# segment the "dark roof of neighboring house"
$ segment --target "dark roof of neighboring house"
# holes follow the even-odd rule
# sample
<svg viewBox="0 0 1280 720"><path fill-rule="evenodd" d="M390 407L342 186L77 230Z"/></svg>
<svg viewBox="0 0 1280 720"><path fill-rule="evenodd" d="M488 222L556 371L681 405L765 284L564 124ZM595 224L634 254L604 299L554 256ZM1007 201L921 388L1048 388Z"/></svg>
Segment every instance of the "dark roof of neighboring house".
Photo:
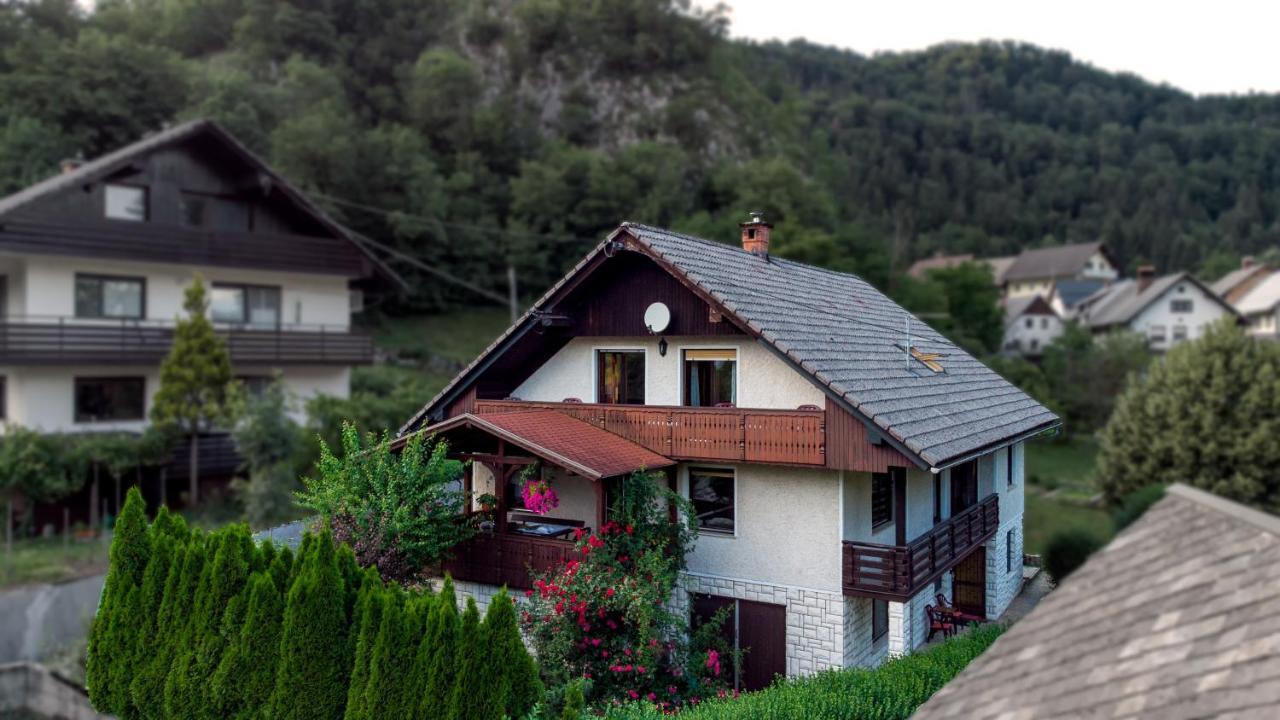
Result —
<svg viewBox="0 0 1280 720"><path fill-rule="evenodd" d="M577 474L594 480L628 474L637 470L662 468L674 465L673 461L638 444L578 419L552 410L531 410L501 413L462 414L422 430L428 435L463 427L474 428L501 438L534 454L546 461Z"/></svg>
<svg viewBox="0 0 1280 720"><path fill-rule="evenodd" d="M1058 425L1058 417L860 278L775 257L762 258L735 246L633 223L624 223L549 291L535 306L401 429L401 433L417 427L432 408L446 400L463 381L525 323L532 323L541 306L621 233L634 238L637 250L655 259L665 269L706 296L788 362L923 465L942 468ZM938 353L945 372L934 373L919 362L907 362L906 342L909 324L912 346L926 353Z"/></svg>
<svg viewBox="0 0 1280 720"><path fill-rule="evenodd" d="M1065 307L1069 309L1073 308L1083 300L1096 292L1105 286L1108 282L1098 279L1073 280L1065 279L1056 281L1054 285L1055 291Z"/></svg>
<svg viewBox="0 0 1280 720"><path fill-rule="evenodd" d="M1153 278L1147 288L1139 292L1137 279L1126 279L1117 281L1089 298L1084 318L1088 325L1095 328L1102 328L1130 322L1140 313L1180 282L1187 281L1199 288L1229 313L1238 316L1235 309L1221 300L1214 292L1186 271Z"/></svg>
<svg viewBox="0 0 1280 720"><path fill-rule="evenodd" d="M967 720L1136 717L1169 718L1276 717L1280 695L1280 518L1178 484L1133 524L1093 556L917 711L913 720L960 718Z"/></svg>
<svg viewBox="0 0 1280 720"><path fill-rule="evenodd" d="M1028 250L1020 253L1004 274L1003 281L1009 281L1073 277L1082 271L1087 261L1097 252L1102 252L1115 265L1102 242L1092 242Z"/></svg>
<svg viewBox="0 0 1280 720"><path fill-rule="evenodd" d="M908 270L908 275L920 279L924 278L927 272L931 270L955 267L975 260L974 254L944 255L939 253L932 256L918 260L911 265Z"/></svg>
<svg viewBox="0 0 1280 720"><path fill-rule="evenodd" d="M297 189L230 133L212 120L201 118L185 122L151 134L135 142L86 162L73 169L56 174L5 197L0 197L0 217L49 195L106 178L137 158L169 145L178 143L200 135L209 135L217 138L244 161L269 176L274 186L338 237L345 239L358 247L380 271L403 288L408 287L403 280L370 250L365 239L331 218L302 192Z"/></svg>
<svg viewBox="0 0 1280 720"><path fill-rule="evenodd" d="M1218 296L1225 296L1230 292L1260 273L1270 273L1271 271L1266 265L1255 264L1247 267L1243 267L1233 270L1212 283L1210 287Z"/></svg>
<svg viewBox="0 0 1280 720"><path fill-rule="evenodd" d="M1024 315L1047 315L1058 316L1044 296L1037 294L1026 296L1010 298L1004 304L1004 313L1006 325Z"/></svg>

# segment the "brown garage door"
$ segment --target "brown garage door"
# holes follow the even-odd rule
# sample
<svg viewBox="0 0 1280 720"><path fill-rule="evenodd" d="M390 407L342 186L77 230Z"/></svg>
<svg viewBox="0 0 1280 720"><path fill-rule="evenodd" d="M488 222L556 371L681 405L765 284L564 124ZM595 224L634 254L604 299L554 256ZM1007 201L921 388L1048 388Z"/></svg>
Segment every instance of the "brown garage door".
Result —
<svg viewBox="0 0 1280 720"><path fill-rule="evenodd" d="M742 651L742 665L736 673L735 686L742 690L757 690L766 687L779 675L785 675L786 648L785 635L786 631L785 606L703 594L693 594L693 624L695 628L710 618L722 607L729 606L729 616L722 628L722 634L727 644Z"/></svg>

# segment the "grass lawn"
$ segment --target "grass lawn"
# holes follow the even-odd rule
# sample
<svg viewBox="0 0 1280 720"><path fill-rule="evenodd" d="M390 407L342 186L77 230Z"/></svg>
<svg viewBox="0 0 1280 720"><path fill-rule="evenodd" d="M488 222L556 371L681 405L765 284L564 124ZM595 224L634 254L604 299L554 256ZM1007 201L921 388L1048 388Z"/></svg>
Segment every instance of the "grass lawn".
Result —
<svg viewBox="0 0 1280 720"><path fill-rule="evenodd" d="M1055 490L1066 500L1085 501L1097 494L1094 475L1099 447L1097 441L1091 436L1074 436L1068 439L1056 440L1042 440L1026 443L1026 475L1028 485L1038 487L1046 491Z"/></svg>
<svg viewBox="0 0 1280 720"><path fill-rule="evenodd" d="M0 542L0 590L27 584L61 582L106 571L108 556L108 543L103 539L82 541L74 539L65 544L62 538L14 540L12 556L6 555Z"/></svg>
<svg viewBox="0 0 1280 720"><path fill-rule="evenodd" d="M1025 535L1024 552L1031 554L1042 554L1050 536L1061 529L1080 528L1092 533L1106 543L1114 534L1113 523L1109 512L1103 509L1064 502L1053 498L1048 498L1028 487L1023 524Z"/></svg>
<svg viewBox="0 0 1280 720"><path fill-rule="evenodd" d="M510 325L509 311L504 308L482 306L473 308L455 310L445 314L427 315L386 319L373 330L376 344L380 347L396 350L404 357L425 360L431 357L462 364L467 364Z"/></svg>

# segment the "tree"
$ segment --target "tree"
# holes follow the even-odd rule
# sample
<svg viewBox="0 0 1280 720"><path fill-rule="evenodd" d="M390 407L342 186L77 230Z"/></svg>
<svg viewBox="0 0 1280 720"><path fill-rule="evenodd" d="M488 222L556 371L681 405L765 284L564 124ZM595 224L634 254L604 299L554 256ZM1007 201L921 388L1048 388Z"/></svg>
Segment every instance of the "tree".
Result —
<svg viewBox="0 0 1280 720"><path fill-rule="evenodd" d="M230 420L232 409L229 388L232 381L230 358L226 345L216 334L207 314L208 303L202 278L198 273L185 293L184 306L187 318L178 320L174 330L174 342L160 369L160 386L152 402L152 421L163 428L173 428L187 437L189 442L189 502L194 505L198 502L199 464L198 442L200 433Z"/></svg>
<svg viewBox="0 0 1280 720"><path fill-rule="evenodd" d="M419 674L425 681L425 689L420 698L419 713L421 717L445 717L448 712L456 679L458 651L458 635L460 631L456 596L451 578L447 576L429 617L427 630L419 646L416 666Z"/></svg>
<svg viewBox="0 0 1280 720"><path fill-rule="evenodd" d="M274 687L279 654L281 623L284 606L281 594L271 575L259 572L250 577L248 588L248 603L242 627L225 654L211 680L211 708L219 717L248 719L257 717L260 709L266 706Z"/></svg>
<svg viewBox="0 0 1280 720"><path fill-rule="evenodd" d="M293 506L293 494L298 484L295 467L302 447L302 435L300 429L288 415L286 391L278 375L258 397L248 398L244 404L244 410L234 427L232 436L249 477L248 482L238 479L232 484L243 506L246 519L252 527L264 527L286 517Z"/></svg>
<svg viewBox="0 0 1280 720"><path fill-rule="evenodd" d="M408 709L410 675L404 670L411 667L419 638L419 632L415 630L416 620L416 604L395 588L386 592L380 620L380 628L371 653L367 687L365 693L365 710L369 718L412 717L413 711Z"/></svg>
<svg viewBox="0 0 1280 720"><path fill-rule="evenodd" d="M490 688L505 717L518 718L525 717L542 697L543 690L536 665L527 650L520 635L514 605L505 588L491 599L484 622L484 631L486 639L487 663L497 674L496 680Z"/></svg>
<svg viewBox="0 0 1280 720"><path fill-rule="evenodd" d="M956 343L976 354L983 355L997 351L1000 347L1003 336L1003 317L999 307L999 291L993 280L990 267L985 264L965 263L954 267L930 270L929 281L939 284L946 302L946 317L937 323L937 329L946 334Z"/></svg>
<svg viewBox="0 0 1280 720"><path fill-rule="evenodd" d="M1120 331L1095 338L1087 329L1073 323L1067 323L1062 334L1046 347L1041 365L1054 402L1053 408L1063 416L1065 431L1071 433L1091 433L1100 429L1111 415L1116 399L1127 385L1130 377L1142 373L1152 359L1145 339L1134 333Z"/></svg>
<svg viewBox="0 0 1280 720"><path fill-rule="evenodd" d="M466 608L462 615L455 659L454 683L451 690L446 719L451 720L489 720L500 716L494 699L488 691L494 687L491 681L491 668L487 665L486 641L477 606L473 597L468 597Z"/></svg>
<svg viewBox="0 0 1280 720"><path fill-rule="evenodd" d="M167 717L164 707L164 694L167 678L185 637L191 610L200 579L203 574L206 558L204 538L197 533L187 543L181 562L177 557L166 581L164 595L156 625L158 638L165 638L150 659L142 658L140 663L141 669L136 672L130 686L130 692L134 705L143 717L156 720Z"/></svg>
<svg viewBox="0 0 1280 720"><path fill-rule="evenodd" d="M68 455L56 438L18 426L9 426L0 440L0 491L5 495L5 530L6 554L11 554L15 520L13 508L15 497L26 497L28 509L36 501L56 498L71 490L74 486L73 478L82 478L82 475L72 475L79 467L69 468L67 464Z"/></svg>
<svg viewBox="0 0 1280 720"><path fill-rule="evenodd" d="M1211 327L1202 338L1172 348L1162 362L1154 363L1144 377L1134 379L1117 401L1115 411L1102 433L1098 475L1106 498L1113 503L1147 485L1181 482L1273 513L1280 509L1280 478L1274 471L1280 464L1280 346L1252 339L1227 319Z"/></svg>
<svg viewBox="0 0 1280 720"><path fill-rule="evenodd" d="M115 528L110 549L110 567L104 586L102 600L90 631L86 665L86 684L94 707L116 714L126 712L129 702L128 677L122 670L131 662L129 637L133 634L121 632L123 628L134 628L143 621L140 615L141 591L151 550L151 544L143 499L137 488L132 488Z"/></svg>
<svg viewBox="0 0 1280 720"><path fill-rule="evenodd" d="M383 611L388 602L387 592L378 577L366 575L361 587L356 613L351 630L357 634L357 640L345 709L344 720L363 720L373 717L369 714L366 693L369 686L370 671L374 650L380 631Z"/></svg>

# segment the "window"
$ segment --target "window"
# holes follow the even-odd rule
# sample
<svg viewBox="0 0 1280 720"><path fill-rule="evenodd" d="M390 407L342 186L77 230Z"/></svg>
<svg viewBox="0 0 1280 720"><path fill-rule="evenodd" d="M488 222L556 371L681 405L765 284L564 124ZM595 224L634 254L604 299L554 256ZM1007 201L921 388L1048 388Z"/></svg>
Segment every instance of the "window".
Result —
<svg viewBox="0 0 1280 720"><path fill-rule="evenodd" d="M1182 325L1175 325L1173 328L1172 337L1175 342L1186 340L1188 335L1186 326Z"/></svg>
<svg viewBox="0 0 1280 720"><path fill-rule="evenodd" d="M734 471L730 469L690 468L689 473L690 500L699 523L701 532L733 535L735 531L735 480Z"/></svg>
<svg viewBox="0 0 1280 720"><path fill-rule="evenodd" d="M75 278L75 313L77 318L118 318L141 319L144 315L145 281L141 278L114 277L108 276L77 274Z"/></svg>
<svg viewBox="0 0 1280 720"><path fill-rule="evenodd" d="M1148 329L1148 337L1151 342L1162 343L1166 341L1166 328L1162 325L1151 325Z"/></svg>
<svg viewBox="0 0 1280 720"><path fill-rule="evenodd" d="M187 226L214 230L247 232L251 229L252 215L249 203L238 199L198 193L183 192L181 198L181 212L183 223Z"/></svg>
<svg viewBox="0 0 1280 720"><path fill-rule="evenodd" d="M1014 552L1015 536L1014 529L1009 529L1006 534L1006 573L1012 573L1015 566L1014 561L1015 554Z"/></svg>
<svg viewBox="0 0 1280 720"><path fill-rule="evenodd" d="M1024 321L1025 327L1028 329L1034 329L1034 318L1027 317Z"/></svg>
<svg viewBox="0 0 1280 720"><path fill-rule="evenodd" d="M1042 317L1040 323L1041 329L1048 329L1049 325L1049 317Z"/></svg>
<svg viewBox="0 0 1280 720"><path fill-rule="evenodd" d="M262 328L275 328L279 326L281 317L281 290L277 287L219 284L214 284L211 291L211 318L216 322L246 325Z"/></svg>
<svg viewBox="0 0 1280 720"><path fill-rule="evenodd" d="M1193 312L1193 301L1190 299L1175 299L1171 301L1171 312L1178 314L1188 314Z"/></svg>
<svg viewBox="0 0 1280 720"><path fill-rule="evenodd" d="M1015 453L1016 447L1011 445L1007 449L1006 453L1007 465L1007 486L1012 487L1015 483Z"/></svg>
<svg viewBox="0 0 1280 720"><path fill-rule="evenodd" d="M893 501L893 485L891 476L886 473L872 473L872 525L873 529L893 521L894 512Z"/></svg>
<svg viewBox="0 0 1280 720"><path fill-rule="evenodd" d="M873 599L872 626L872 637L873 643L886 635L888 631L888 601L877 599Z"/></svg>
<svg viewBox="0 0 1280 720"><path fill-rule="evenodd" d="M634 404L643 405L645 401L645 353L641 351L599 351L597 357L597 402L615 404Z"/></svg>
<svg viewBox="0 0 1280 720"><path fill-rule="evenodd" d="M74 421L81 423L107 421L140 420L145 419L144 407L145 403L144 378L138 377L125 377L121 378L75 378L74 407Z"/></svg>
<svg viewBox="0 0 1280 720"><path fill-rule="evenodd" d="M1038 351L1039 341L1037 338L1031 338L1029 341L1029 350L1033 352Z"/></svg>
<svg viewBox="0 0 1280 720"><path fill-rule="evenodd" d="M148 216L147 209L147 188L124 185L109 184L104 187L105 209L105 216L109 219L132 221L146 221Z"/></svg>
<svg viewBox="0 0 1280 720"><path fill-rule="evenodd" d="M736 404L736 350L684 350L684 402L685 406L710 407Z"/></svg>
<svg viewBox="0 0 1280 720"><path fill-rule="evenodd" d="M977 479L977 460L971 460L953 467L950 471L951 497L951 516L955 516L964 510L976 504L978 500Z"/></svg>

